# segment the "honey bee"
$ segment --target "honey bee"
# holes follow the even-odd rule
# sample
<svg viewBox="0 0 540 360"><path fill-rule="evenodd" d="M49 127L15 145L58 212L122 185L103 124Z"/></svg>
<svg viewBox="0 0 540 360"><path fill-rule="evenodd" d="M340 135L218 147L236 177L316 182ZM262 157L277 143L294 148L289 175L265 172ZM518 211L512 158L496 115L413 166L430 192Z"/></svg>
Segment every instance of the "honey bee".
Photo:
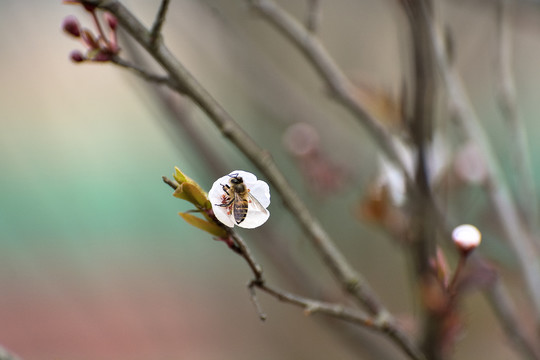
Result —
<svg viewBox="0 0 540 360"><path fill-rule="evenodd" d="M229 208L229 214L233 214L236 224L242 223L246 218L250 203L254 208L254 210L259 211L265 214L268 212L260 203L250 192L250 191L245 184L242 177L237 174L230 175L229 183L221 186L226 195L223 200L222 204L216 204L217 206Z"/></svg>

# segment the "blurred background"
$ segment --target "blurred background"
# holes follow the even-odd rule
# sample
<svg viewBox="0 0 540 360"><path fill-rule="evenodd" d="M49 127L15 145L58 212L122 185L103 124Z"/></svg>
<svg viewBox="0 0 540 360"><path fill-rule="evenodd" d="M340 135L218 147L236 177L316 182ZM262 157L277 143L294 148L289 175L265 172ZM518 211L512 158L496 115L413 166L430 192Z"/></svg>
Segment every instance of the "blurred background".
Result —
<svg viewBox="0 0 540 360"><path fill-rule="evenodd" d="M238 168L257 173L245 157L223 139L201 111L181 98L169 94L158 99L156 91L125 70L109 64L73 64L69 59L70 51L84 46L60 31L65 16L74 14L85 27L93 27L89 15L76 6L61 5L60 1L0 2L0 283L0 344L26 359L202 359L357 359L404 358L394 346L383 337L316 316L307 318L302 311L259 293L268 321L261 323L245 289L251 274L246 264L223 244L184 223L176 213L190 209L189 204L172 197L172 190L161 181L161 175L171 176L176 165L208 190L214 179ZM368 279L388 308L413 330L416 302L403 248L375 225L361 219L358 210L367 188L377 173L377 149L357 122L329 97L321 81L299 53L271 27L251 11L244 1L201 1L179 0L172 2L163 34L166 42L179 59L263 148L268 148L294 186L359 271ZM367 95L390 102L379 105L390 123L395 120L393 106L410 65L407 22L395 1L344 1L322 2L323 18L317 31L338 63ZM495 102L495 1L444 1L445 16L454 33L456 61L504 168L511 169L506 128ZM272 215L262 229L240 231L265 269L268 282L301 295L332 300L341 298L339 289L276 195L270 208ZM540 151L537 133L540 13L537 6L524 2L517 9L513 51L520 114L527 128L532 159ZM523 290L513 260L483 192L474 186L456 191L448 208L454 220L479 224L484 232L483 254L496 262L519 302ZM455 358L517 359L483 296L474 293L463 302L466 329L455 350ZM160 1L123 1L149 27ZM301 20L305 17L307 1L278 1ZM183 114L184 128L176 126L168 105ZM126 53L139 56L136 46L120 42ZM520 303L525 322L529 303ZM442 129L453 132L444 116ZM540 165L534 160L535 180Z"/></svg>

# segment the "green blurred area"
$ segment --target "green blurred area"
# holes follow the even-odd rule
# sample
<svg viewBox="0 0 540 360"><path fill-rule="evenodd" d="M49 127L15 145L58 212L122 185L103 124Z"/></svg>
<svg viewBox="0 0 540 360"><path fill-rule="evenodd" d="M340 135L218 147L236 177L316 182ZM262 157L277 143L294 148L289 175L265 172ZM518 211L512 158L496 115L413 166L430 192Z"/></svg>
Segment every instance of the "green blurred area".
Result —
<svg viewBox="0 0 540 360"><path fill-rule="evenodd" d="M178 132L141 82L125 71L107 64L72 64L68 58L70 50L83 46L60 32L63 17L74 13L88 27L92 22L79 8L54 2L0 2L0 50L0 343L26 359L328 359L376 358L384 355L401 358L393 347L378 353L370 346L386 342L368 332L359 340L341 327L304 316L300 310L259 295L270 320L261 325L244 286L251 276L246 265L223 244L182 222L177 212L188 210L190 205L172 197L172 190L160 180L162 175L172 176L175 165L208 189L215 173L193 149L188 135ZM269 149L292 183L361 272L369 279L393 312L401 314L414 307L414 295L410 292L402 248L388 240L376 227L359 222L354 211L376 169L376 149L350 115L334 103L302 57L261 20L253 16L243 2L172 2L165 37L174 52L263 148ZM345 70L360 82L366 80L393 91L399 84L405 47L399 11L391 1L357 3L342 1L326 10L320 35ZM481 113L494 122L487 129L496 140L504 138L504 130L492 103L489 63L492 22L481 5L472 12L457 5L449 9L450 14L470 25L459 38L462 51L458 59ZM320 132L322 146L331 160L347 168L347 183L341 191L326 198L310 191L297 165L282 147L281 134L296 121L310 121ZM276 195L270 208L272 216L265 227L313 279L322 281L321 292L302 294L317 297L326 290L339 291ZM535 93L540 75L530 54L540 55L540 45L531 38L539 30L526 23L516 37L516 63L520 102L531 139L537 128L535 117L538 111ZM479 347L486 359L510 359L514 354L506 345L492 346L493 341L501 342L502 332L480 296L471 298L471 337L461 343L458 353L469 359ZM223 138L198 109L188 108L194 127L202 133L224 170L255 168ZM275 263L268 240L254 232L242 232L263 264L270 280L287 289L291 279ZM486 200L474 190L456 200L470 211L470 217L489 224L494 220L482 218ZM124 2L149 26L160 1L128 1ZM495 228L485 251L502 263L513 263ZM296 16L302 16L304 1L284 2ZM532 158L539 151L537 142L531 141ZM505 141L496 150L505 157Z"/></svg>

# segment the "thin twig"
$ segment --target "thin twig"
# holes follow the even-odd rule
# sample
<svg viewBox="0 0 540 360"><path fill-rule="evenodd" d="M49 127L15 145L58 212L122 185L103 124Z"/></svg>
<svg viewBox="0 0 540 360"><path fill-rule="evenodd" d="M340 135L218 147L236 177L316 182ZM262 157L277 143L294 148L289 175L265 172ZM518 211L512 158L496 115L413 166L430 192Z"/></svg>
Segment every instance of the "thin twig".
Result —
<svg viewBox="0 0 540 360"><path fill-rule="evenodd" d="M499 106L508 126L511 139L508 143L514 151L514 159L513 163L515 167L514 177L517 183L517 196L531 232L538 230L538 219L539 213L537 197L528 146L528 142L525 128L519 114L516 97L516 90L512 65L513 48L512 50L514 3L508 0L499 0L497 7L497 25L498 45L496 78L498 82L497 91L497 98Z"/></svg>
<svg viewBox="0 0 540 360"><path fill-rule="evenodd" d="M308 31L312 33L316 33L320 23L322 15L321 6L321 0L308 0L308 9L306 19L306 27Z"/></svg>
<svg viewBox="0 0 540 360"><path fill-rule="evenodd" d="M162 0L160 6L159 10L151 30L150 33L150 42L154 47L161 35L161 31L165 21L168 8L170 0Z"/></svg>
<svg viewBox="0 0 540 360"><path fill-rule="evenodd" d="M263 272L262 268L255 259L251 253L249 249L241 237L235 232L228 228L227 228L233 239L238 246L240 250L242 255L250 267L253 273L254 277L254 281L262 281L263 277Z"/></svg>
<svg viewBox="0 0 540 360"><path fill-rule="evenodd" d="M252 280L248 285L248 289L250 293L250 298L256 309L258 314L261 321L265 321L267 319L267 315L263 312L262 308L256 296L256 293L254 288L257 282L258 281Z"/></svg>
<svg viewBox="0 0 540 360"><path fill-rule="evenodd" d="M153 74L132 64L125 60L124 60L117 56L114 56L111 58L111 62L119 66L129 70L133 72L133 73L147 81L160 85L165 85L174 90L181 91L180 88L170 77Z"/></svg>
<svg viewBox="0 0 540 360"><path fill-rule="evenodd" d="M270 286L263 282L254 282L249 285L255 287L261 290L283 302L302 307L305 315L310 315L320 313L362 326L372 330L382 332L387 334L399 345L401 349L413 359L424 359L424 357L397 328L395 324L387 318L374 318L358 310L344 306L340 304L325 302L307 298L286 292Z"/></svg>
<svg viewBox="0 0 540 360"><path fill-rule="evenodd" d="M517 209L508 188L485 133L467 95L460 76L455 68L449 63L441 31L430 19L429 32L430 40L433 44L436 64L446 90L448 99L455 110L457 117L469 140L473 141L481 148L488 171L487 190L505 233L506 237L515 253L526 282L528 290L534 306L536 320L540 323L540 257L527 232L523 230L523 226L520 220Z"/></svg>
<svg viewBox="0 0 540 360"><path fill-rule="evenodd" d="M167 176L162 176L162 178L163 182L170 186L173 190L176 190L178 188L178 184L175 182L166 177Z"/></svg>
<svg viewBox="0 0 540 360"><path fill-rule="evenodd" d="M239 244L242 250L241 254L251 267L255 277L248 285L250 293L251 299L255 306L261 320L266 320L266 315L262 310L256 296L254 289L255 287L267 293L281 301L298 306L302 307L306 315L320 313L346 321L360 325L372 330L382 332L388 334L403 351L413 359L425 359L422 353L412 344L410 340L399 328L392 317L387 313L382 313L374 318L358 310L344 306L340 304L330 303L307 298L280 290L268 285L265 281L261 273L252 269L256 268L260 268L249 252L243 252L248 249L241 239L235 239ZM233 236L237 236L233 231Z"/></svg>

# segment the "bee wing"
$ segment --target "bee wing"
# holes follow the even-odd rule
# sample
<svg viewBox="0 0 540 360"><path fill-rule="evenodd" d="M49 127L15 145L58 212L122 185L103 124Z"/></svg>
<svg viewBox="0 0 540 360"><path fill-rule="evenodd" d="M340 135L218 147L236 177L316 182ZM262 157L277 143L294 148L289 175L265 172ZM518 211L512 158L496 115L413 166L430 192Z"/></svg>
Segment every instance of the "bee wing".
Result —
<svg viewBox="0 0 540 360"><path fill-rule="evenodd" d="M248 193L248 199L249 201L253 206L255 210L261 212L265 214L267 213L267 211L254 196L250 193Z"/></svg>

